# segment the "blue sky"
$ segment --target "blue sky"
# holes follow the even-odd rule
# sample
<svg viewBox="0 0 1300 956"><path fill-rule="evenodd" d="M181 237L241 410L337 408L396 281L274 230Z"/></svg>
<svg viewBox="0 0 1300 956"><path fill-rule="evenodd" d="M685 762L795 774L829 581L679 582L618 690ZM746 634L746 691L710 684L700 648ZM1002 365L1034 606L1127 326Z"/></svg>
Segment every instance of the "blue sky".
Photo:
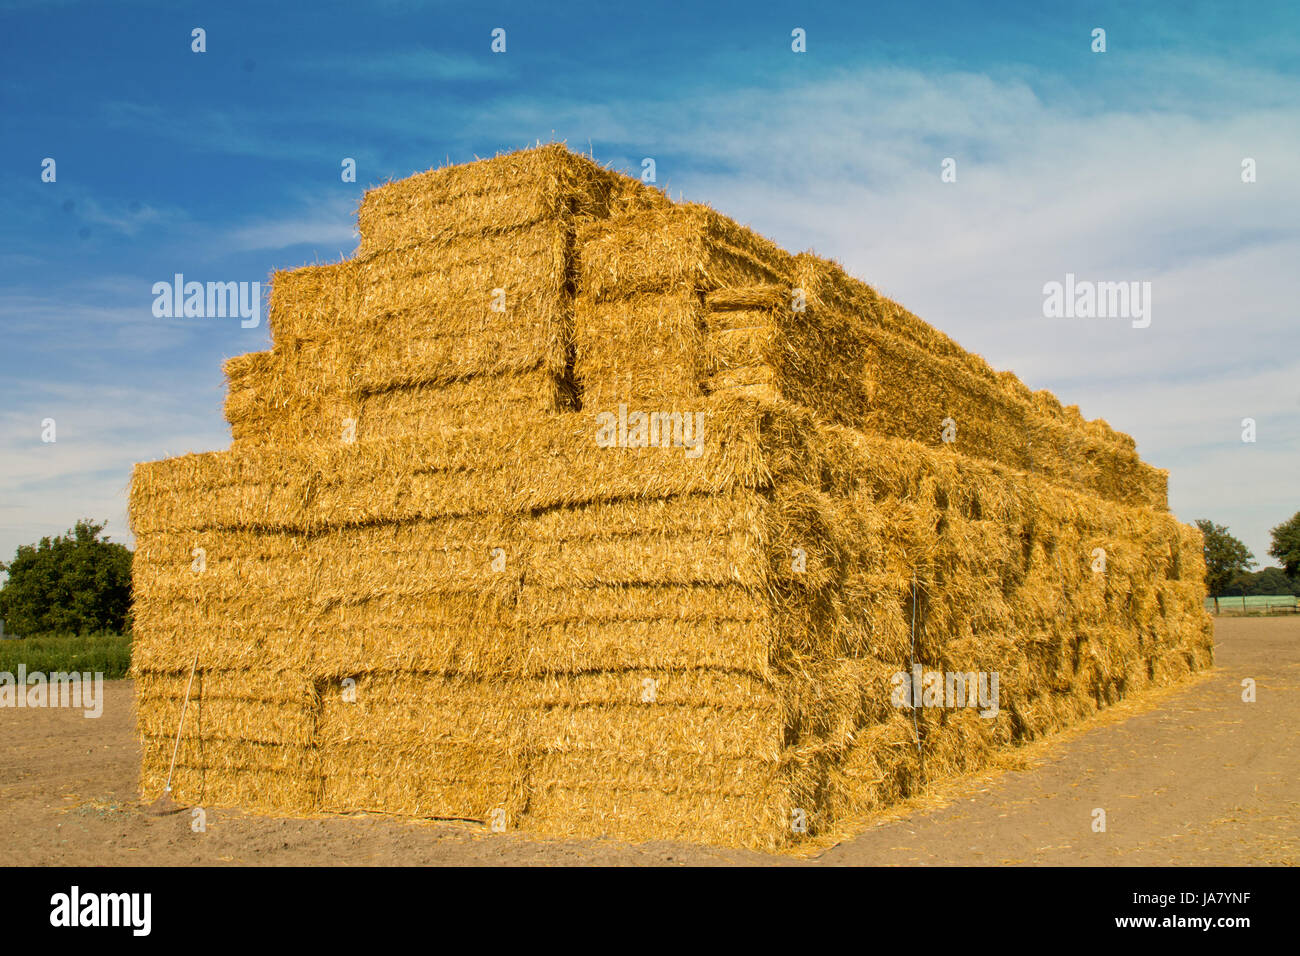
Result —
<svg viewBox="0 0 1300 956"><path fill-rule="evenodd" d="M462 4L0 3L0 221L0 556L86 516L110 519L109 533L129 542L124 494L132 462L228 446L221 360L269 346L265 326L244 330L237 319L155 319L151 286L179 272L194 280L264 281L271 270L348 256L355 247L355 208L365 187L416 171L558 138L627 173L649 155L671 196L706 202L787 247L830 256L991 362L1135 436L1144 458L1171 471L1171 507L1183 521L1205 516L1229 525L1267 564L1268 528L1300 510L1300 76L1300 14L1295 4L1001 4L990 14L959 3L590 5ZM1152 324L1042 318L1042 286L1065 276L1153 283ZM507 53L489 52L492 28L507 29ZM357 159L358 183L340 182L342 158ZM939 181L942 158L957 159L957 183ZM791 53L790 30L807 30L807 54ZM207 53L191 53L192 28L207 30ZM1256 159L1258 182L1241 183L1242 158ZM58 442L40 442L42 419L57 420ZM1242 418L1257 419L1258 441L1241 442ZM1090 51L1092 28L1107 30L1107 52ZM57 182L41 182L42 158L57 160Z"/></svg>

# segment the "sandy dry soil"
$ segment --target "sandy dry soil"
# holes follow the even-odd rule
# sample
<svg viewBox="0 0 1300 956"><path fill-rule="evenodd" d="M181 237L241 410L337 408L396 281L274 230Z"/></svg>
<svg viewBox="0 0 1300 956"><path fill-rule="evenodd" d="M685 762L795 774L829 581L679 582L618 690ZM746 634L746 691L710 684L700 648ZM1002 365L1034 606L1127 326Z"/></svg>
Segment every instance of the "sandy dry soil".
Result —
<svg viewBox="0 0 1300 956"><path fill-rule="evenodd" d="M925 864L1244 865L1300 863L1300 618L1219 619L1216 669L1211 676L1147 704L1121 708L1054 741L1025 748L1025 769L977 775L952 782L904 813L870 822L851 839L799 858L662 843L633 846L607 841L542 841L511 833L493 834L473 824L407 821L379 816L284 819L209 809L207 833L192 833L189 814L157 818L141 813L137 791L138 746L131 719L132 682L110 682L103 716L95 721L71 710L0 710L0 838L9 865L433 864L902 865ZM1257 682L1257 702L1243 703L1241 681L1248 676ZM1100 806L1107 812L1107 832L1092 832L1092 811Z"/></svg>

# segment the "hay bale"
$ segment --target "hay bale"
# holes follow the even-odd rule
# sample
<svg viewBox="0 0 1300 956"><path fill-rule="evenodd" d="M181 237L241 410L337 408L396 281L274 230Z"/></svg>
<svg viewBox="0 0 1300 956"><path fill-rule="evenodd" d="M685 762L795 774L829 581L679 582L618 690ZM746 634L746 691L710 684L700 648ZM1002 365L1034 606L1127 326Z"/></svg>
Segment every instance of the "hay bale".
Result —
<svg viewBox="0 0 1300 956"><path fill-rule="evenodd" d="M665 198L634 181L605 170L587 158L571 153L561 143L464 164L435 169L367 191L359 210L360 255L420 243L448 244L458 239L487 232L504 233L555 217L602 218L615 211L631 208L664 206Z"/></svg>
<svg viewBox="0 0 1300 956"><path fill-rule="evenodd" d="M576 237L582 252L578 287L598 300L623 298L642 292L658 292L686 288L709 291L729 287L788 281L795 259L769 241L699 203L632 211L584 224Z"/></svg>
<svg viewBox="0 0 1300 956"><path fill-rule="evenodd" d="M474 432L482 430L486 420L497 417L508 421L540 420L542 415L553 410L561 400L555 376L540 367L526 370L434 383L394 386L375 391L362 390L358 404L357 439L366 442L396 439L409 439L452 432Z"/></svg>
<svg viewBox="0 0 1300 956"><path fill-rule="evenodd" d="M278 349L292 350L298 343L332 340L349 333L355 324L362 273L360 263L353 259L343 262L276 271L272 276L268 318L273 344Z"/></svg>
<svg viewBox="0 0 1300 956"><path fill-rule="evenodd" d="M667 292L638 293L623 299L599 300L593 295L578 295L574 312L574 376L584 407L596 411L616 412L621 403L636 411L680 410L683 403L700 399L698 360L702 338L702 309L696 295L689 288Z"/></svg>

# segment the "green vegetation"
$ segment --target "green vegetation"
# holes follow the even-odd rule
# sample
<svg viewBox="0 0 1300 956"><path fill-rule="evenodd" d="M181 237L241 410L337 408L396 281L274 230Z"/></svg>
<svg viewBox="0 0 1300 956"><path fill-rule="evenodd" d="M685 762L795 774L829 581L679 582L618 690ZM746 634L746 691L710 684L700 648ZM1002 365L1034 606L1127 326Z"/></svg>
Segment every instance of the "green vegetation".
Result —
<svg viewBox="0 0 1300 956"><path fill-rule="evenodd" d="M131 657L131 638L129 634L98 633L89 635L48 635L0 641L0 672L17 673L20 664L25 666L28 673L39 671L48 675L53 672L102 672L106 680L126 677Z"/></svg>
<svg viewBox="0 0 1300 956"><path fill-rule="evenodd" d="M0 563L0 570L8 573L8 579L0 590L0 616L7 632L16 635L122 633L130 630L132 551L99 535L105 525L82 519L65 536L45 537L36 545L20 545L12 562Z"/></svg>
<svg viewBox="0 0 1300 956"><path fill-rule="evenodd" d="M1230 599L1226 603L1227 609L1240 612L1264 611L1266 607L1280 608L1296 606L1300 590L1300 512L1272 530L1272 544L1268 553L1283 563L1283 568L1267 567L1253 572L1248 569L1255 564L1254 556L1242 542L1230 534L1227 528L1204 519L1195 522L1204 535L1207 590L1215 612L1219 611L1219 598Z"/></svg>
<svg viewBox="0 0 1300 956"><path fill-rule="evenodd" d="M1269 552L1270 556L1277 558L1282 563L1285 574L1300 586L1300 511L1289 519L1271 530L1272 541Z"/></svg>
<svg viewBox="0 0 1300 956"><path fill-rule="evenodd" d="M1198 519L1195 524L1203 532L1207 590L1214 601L1216 613L1218 609L1218 599L1237 576L1248 571L1256 563L1253 555L1243 542L1231 535L1226 526L1216 524L1206 519Z"/></svg>
<svg viewBox="0 0 1300 956"><path fill-rule="evenodd" d="M1244 572L1237 575L1222 591L1221 597L1260 596L1277 596L1277 603L1283 603L1286 596L1300 595L1300 579L1292 580L1280 568L1269 567L1253 572Z"/></svg>
<svg viewBox="0 0 1300 956"><path fill-rule="evenodd" d="M1244 609L1262 611L1267 607L1278 608L1296 605L1296 596L1289 594L1283 595L1254 595L1244 597ZM1230 597L1225 595L1222 599L1222 608L1229 611L1234 610L1243 610L1243 596ZM1213 599L1206 598L1206 606L1211 608Z"/></svg>

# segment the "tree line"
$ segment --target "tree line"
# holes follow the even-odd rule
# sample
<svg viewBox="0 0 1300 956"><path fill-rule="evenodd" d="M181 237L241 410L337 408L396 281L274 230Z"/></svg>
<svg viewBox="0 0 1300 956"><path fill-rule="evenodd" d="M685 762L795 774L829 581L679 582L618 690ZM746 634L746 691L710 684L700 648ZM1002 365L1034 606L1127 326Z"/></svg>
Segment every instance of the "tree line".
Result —
<svg viewBox="0 0 1300 956"><path fill-rule="evenodd" d="M1281 562L1282 568L1264 568L1257 572L1249 571L1257 563L1252 552L1224 526L1205 519L1196 520L1196 524L1203 533L1207 591L1214 600L1217 613L1219 597L1236 596L1300 594L1300 511L1272 529L1269 555Z"/></svg>

